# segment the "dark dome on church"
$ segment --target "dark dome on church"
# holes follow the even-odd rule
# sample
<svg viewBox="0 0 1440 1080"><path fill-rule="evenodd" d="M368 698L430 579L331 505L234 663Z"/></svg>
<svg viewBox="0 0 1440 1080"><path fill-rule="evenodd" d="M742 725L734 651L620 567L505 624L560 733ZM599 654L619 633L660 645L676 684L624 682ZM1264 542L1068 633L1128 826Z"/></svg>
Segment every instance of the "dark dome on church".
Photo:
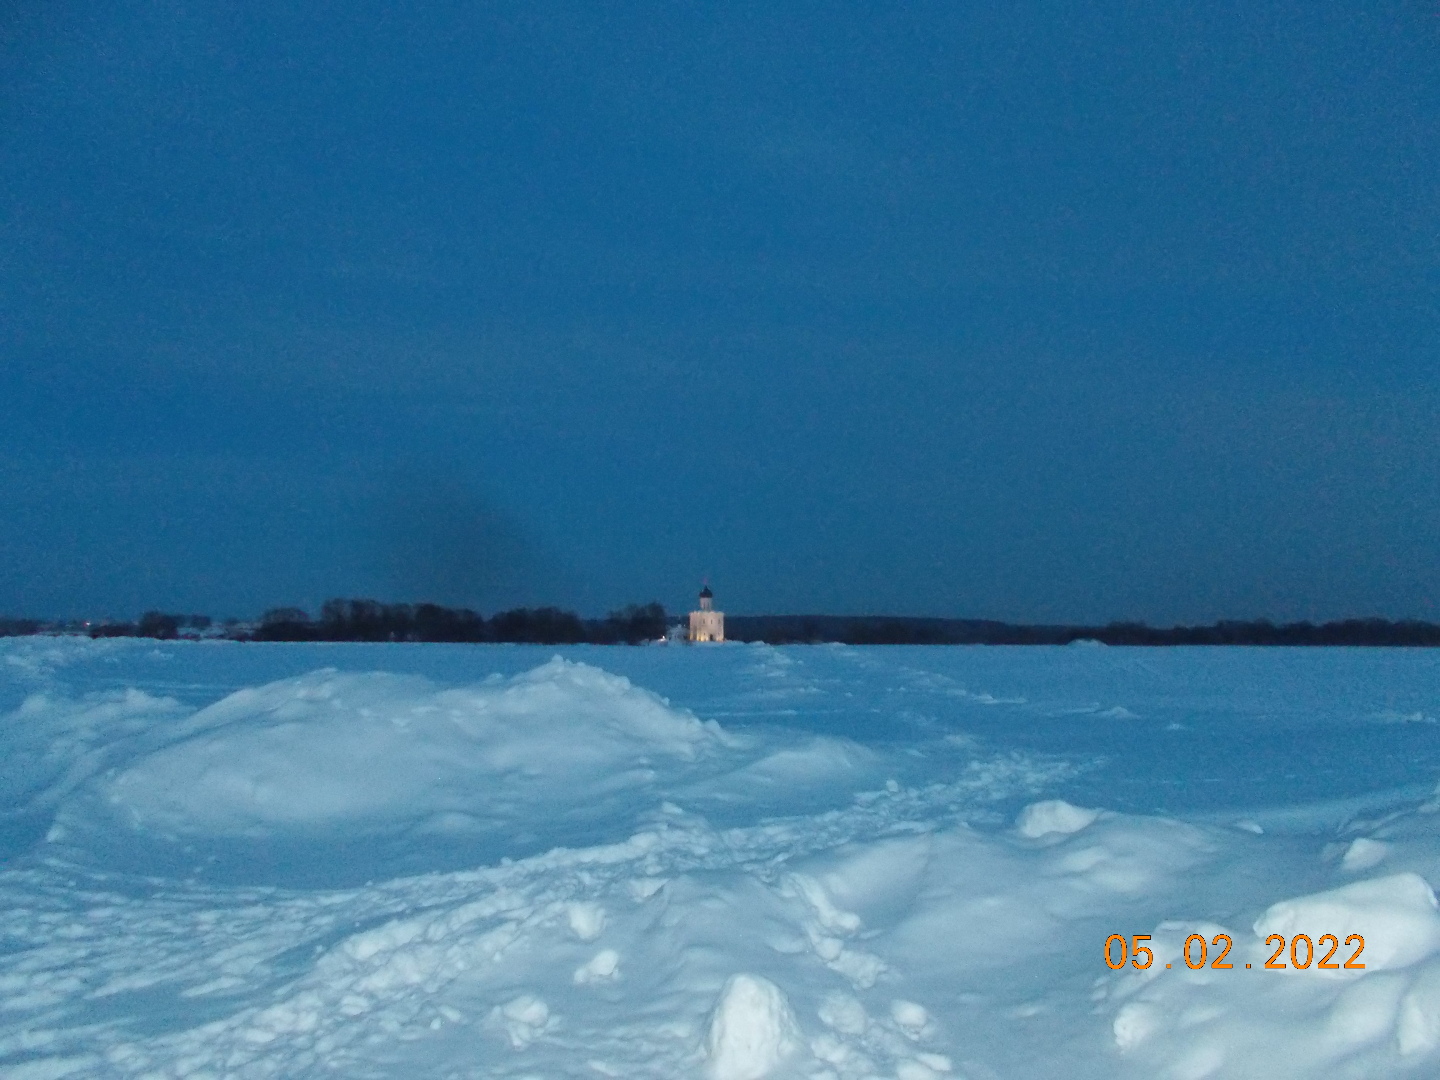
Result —
<svg viewBox="0 0 1440 1080"><path fill-rule="evenodd" d="M703 599L713 598L713 594L708 585L705 585L699 595Z"/></svg>

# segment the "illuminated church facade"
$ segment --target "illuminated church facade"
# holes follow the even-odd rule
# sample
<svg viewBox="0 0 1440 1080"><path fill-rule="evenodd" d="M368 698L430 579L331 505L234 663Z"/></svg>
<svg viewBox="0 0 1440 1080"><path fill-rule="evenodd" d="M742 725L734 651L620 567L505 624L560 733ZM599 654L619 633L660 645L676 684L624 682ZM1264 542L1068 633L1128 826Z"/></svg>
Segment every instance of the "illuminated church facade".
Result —
<svg viewBox="0 0 1440 1080"><path fill-rule="evenodd" d="M724 642L724 612L715 610L713 604L713 594L707 584L700 593L698 609L690 612L689 617L688 642Z"/></svg>

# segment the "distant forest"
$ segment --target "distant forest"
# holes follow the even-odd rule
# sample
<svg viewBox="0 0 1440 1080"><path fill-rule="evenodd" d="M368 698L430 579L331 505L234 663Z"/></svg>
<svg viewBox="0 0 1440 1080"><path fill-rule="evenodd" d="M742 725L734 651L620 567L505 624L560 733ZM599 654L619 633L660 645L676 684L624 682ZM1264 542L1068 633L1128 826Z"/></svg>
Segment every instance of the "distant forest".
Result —
<svg viewBox="0 0 1440 1080"><path fill-rule="evenodd" d="M1119 622L1098 626L1070 625L1021 625L995 621L881 616L726 616L726 635L737 640L774 643L921 644L1064 645L1079 641L1093 641L1108 645L1154 646L1197 645L1328 646L1440 646L1440 625L1416 621L1389 621L1375 618L1342 620L1318 624L1304 622L1277 624L1267 621L1223 621L1207 626L1158 628L1135 622Z"/></svg>
<svg viewBox="0 0 1440 1080"><path fill-rule="evenodd" d="M660 604L632 605L595 620L552 607L505 610L486 618L474 611L429 604L387 604L365 599L327 600L316 618L297 608L272 608L257 622L216 622L206 616L148 612L134 623L47 622L34 619L0 619L0 636L67 633L93 637L214 638L248 641L443 642L565 644L640 644L662 639L675 622ZM779 644L838 643L860 645L908 644L1063 645L1078 641L1137 646L1204 645L1319 646L1440 646L1440 625L1425 622L1354 619L1316 624L1305 622L1275 624L1268 621L1222 621L1208 626L1156 628L1132 621L1101 626L1010 624L998 621L886 616L727 615L725 636L734 641Z"/></svg>
<svg viewBox="0 0 1440 1080"><path fill-rule="evenodd" d="M470 609L454 609L432 604L386 604L366 599L335 599L326 602L314 619L304 610L288 607L269 610L255 623L232 620L219 625L207 616L147 612L136 623L48 624L35 620L0 620L0 636L45 633L78 633L93 637L141 637L165 640L181 638L217 638L243 641L434 642L574 644L638 644L664 637L669 619L659 603L627 607L600 619L583 619L574 613L551 607L502 611L487 619Z"/></svg>

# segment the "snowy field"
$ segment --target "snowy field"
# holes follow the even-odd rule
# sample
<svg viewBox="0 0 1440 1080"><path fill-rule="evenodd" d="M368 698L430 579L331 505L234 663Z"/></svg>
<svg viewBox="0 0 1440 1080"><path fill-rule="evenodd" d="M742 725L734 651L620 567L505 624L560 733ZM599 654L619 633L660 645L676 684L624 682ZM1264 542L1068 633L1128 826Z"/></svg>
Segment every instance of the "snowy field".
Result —
<svg viewBox="0 0 1440 1080"><path fill-rule="evenodd" d="M1363 1077L1440 1075L1440 917L1429 883L1440 881L1440 651L766 647L646 648L178 643L31 638L0 640L0 1075L36 1077L391 1077L862 1078ZM1107 966L1108 937L1114 961L1153 951L1148 968Z"/></svg>

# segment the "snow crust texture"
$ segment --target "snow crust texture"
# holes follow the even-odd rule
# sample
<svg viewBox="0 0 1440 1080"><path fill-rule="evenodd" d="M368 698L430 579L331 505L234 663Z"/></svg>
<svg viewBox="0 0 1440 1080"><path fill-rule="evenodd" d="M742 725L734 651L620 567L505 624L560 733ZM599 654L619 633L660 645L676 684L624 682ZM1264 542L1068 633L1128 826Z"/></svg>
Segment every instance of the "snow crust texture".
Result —
<svg viewBox="0 0 1440 1080"><path fill-rule="evenodd" d="M532 649L220 645L0 641L0 1075L8 1077L632 1077L761 1080L1426 1077L1440 1073L1440 794L1392 770L1440 766L1434 725L1376 722L1381 709L1437 714L1440 674L1425 653L1334 656L1335 677L1282 650L1218 660L1208 651L765 648L571 650L563 660ZM1242 741L1266 768L1357 732L1346 753L1371 771L1325 799L1257 799L1249 780L1216 797L1230 763L1196 733L1220 727L1219 746ZM1326 934L1364 936L1321 967ZM1136 935L1149 935L1150 965L1134 966ZM1191 802L1146 810L1178 790ZM1304 707L1276 711L1281 688Z"/></svg>

